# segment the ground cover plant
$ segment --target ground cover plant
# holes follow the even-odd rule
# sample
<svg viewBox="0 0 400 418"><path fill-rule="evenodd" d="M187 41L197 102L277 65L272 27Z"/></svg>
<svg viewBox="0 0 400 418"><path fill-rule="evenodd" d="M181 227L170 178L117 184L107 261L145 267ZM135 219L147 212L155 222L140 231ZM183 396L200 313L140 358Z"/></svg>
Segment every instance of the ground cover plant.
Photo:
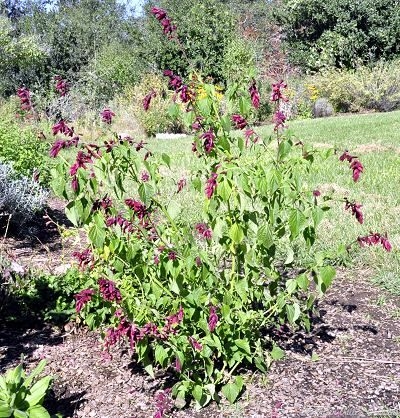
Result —
<svg viewBox="0 0 400 418"><path fill-rule="evenodd" d="M318 229L333 197L304 181L319 153L324 160L336 154L334 148L318 153L285 129L286 118L279 106L285 99L285 82L279 81L272 86L271 101L276 105L273 134L261 138L248 124L252 111L260 106L260 97L253 74L244 74L242 79L227 88L224 102L215 86L193 72L186 81L168 69L164 73L176 98L169 111L194 132L192 151L200 161L198 169L181 178L169 178L172 156L164 153L158 158L144 141L116 135L103 144L85 143L63 119L53 126L53 133L65 136L56 140L50 153L55 158L65 148L78 147L73 165L63 160L53 172L55 192L68 199L67 214L71 221L86 228L91 247L74 255L89 276L86 285L76 296L76 310L91 328L103 328L105 345L108 355L112 355L112 347L125 339L150 375L157 368L167 368L176 375L177 381L171 393L182 407L191 396L201 407L223 395L233 403L244 387L239 368L254 366L265 372L273 359L281 356L282 352L268 336L268 330L283 325L310 327L309 317L316 295L324 293L336 274L325 253L312 251ZM175 197L190 186L203 204L195 219L188 222L183 215L186 209L179 204ZM335 156L355 183L363 176L364 167L357 155L344 151ZM372 231L363 236L354 237L354 244L362 246L379 245L390 252L391 245L385 233ZM172 43L177 29L163 9L153 8L152 12ZM339 200L359 223L364 223L360 203L345 196ZM168 388L159 400L155 416L161 417L169 407ZM114 114L111 109L104 109L101 115L105 125L111 125ZM143 99L143 108L148 109L156 93L151 90ZM297 248L307 251L308 257L303 263L297 255Z"/></svg>

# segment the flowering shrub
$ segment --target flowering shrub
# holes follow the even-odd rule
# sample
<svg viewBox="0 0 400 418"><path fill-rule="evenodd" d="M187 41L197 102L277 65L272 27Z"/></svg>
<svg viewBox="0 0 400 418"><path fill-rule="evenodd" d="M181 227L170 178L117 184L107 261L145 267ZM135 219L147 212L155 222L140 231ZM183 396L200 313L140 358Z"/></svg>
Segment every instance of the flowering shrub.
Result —
<svg viewBox="0 0 400 418"><path fill-rule="evenodd" d="M284 81L273 84L271 100L276 107L274 135L261 139L247 122L260 104L260 95L253 79L245 76L227 88L223 104L214 85L203 81L200 75L194 74L186 81L168 69L165 73L175 100L171 110L193 134L192 150L202 162L200 169L187 178L174 179L176 187L170 196L165 190L167 169L171 163L170 155L154 156L144 141L115 137L101 145L81 141L71 144L69 127L62 128L66 138L62 146L54 144L51 154L55 157L62 148L78 145L76 160L72 165L62 161L54 172L54 191L68 199L67 214L72 222L86 226L91 248L74 255L90 277L86 287L76 295L76 310L91 327L103 327L105 349L110 356L113 346L125 340L148 372L153 376L155 367L167 368L179 377L170 394L182 400L193 397L200 406L219 399L220 393L232 402L240 395L244 381L235 371L242 366L254 366L265 372L273 358L281 354L267 334L271 327L283 325L310 327L309 313L317 295L327 291L336 273L320 253L308 265L300 265L295 255L296 246L303 245L311 249L316 237L316 231L328 207L325 203L329 198L306 188L301 175L310 170L316 153L284 130L286 117L280 110L280 101L286 101ZM204 199L202 217L192 224L184 218L185 208L178 203L176 195L189 185ZM165 34L170 38L176 29L164 10L154 8L153 13L161 23ZM356 182L364 169L358 159L347 152L340 159L349 162ZM167 409L168 392L158 396L156 416L160 418ZM345 201L346 208L362 223L361 204ZM361 246L380 242L387 250L386 237L360 239ZM155 93L151 90L143 99L144 109L151 109Z"/></svg>

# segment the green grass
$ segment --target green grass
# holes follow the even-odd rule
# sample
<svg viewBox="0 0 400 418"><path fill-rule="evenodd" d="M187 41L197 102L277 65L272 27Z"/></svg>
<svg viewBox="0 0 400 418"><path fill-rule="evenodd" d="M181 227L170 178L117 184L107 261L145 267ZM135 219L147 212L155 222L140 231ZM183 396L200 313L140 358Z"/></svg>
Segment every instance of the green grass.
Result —
<svg viewBox="0 0 400 418"><path fill-rule="evenodd" d="M336 147L340 151L347 149L359 157L366 169L357 183L352 180L352 173L347 163L338 161L338 154L327 160L316 159L313 170L305 180L311 187L323 191L334 190L338 201L345 196L362 204L365 220L361 226L348 211L344 211L344 202L337 202L322 225L316 249L335 252L340 244L348 245L356 240L358 236L367 235L370 231L375 232L387 233L394 250L390 253L385 253L381 247L358 248L356 244L351 255L358 272L365 272L369 276L373 273L373 279L393 293L400 294L400 262L399 258L400 230L400 111L388 113L355 115L297 121L289 121L290 128L298 139L317 148L322 148L328 145ZM149 146L156 154L166 152L172 156L172 170L170 174L176 178L182 173L186 173L200 163L191 151L191 138L172 140L149 140ZM269 136L272 131L271 126L265 126L258 129L260 136ZM194 203L186 214L188 218L196 217L201 210L195 210ZM183 206L191 200L190 191L181 196Z"/></svg>

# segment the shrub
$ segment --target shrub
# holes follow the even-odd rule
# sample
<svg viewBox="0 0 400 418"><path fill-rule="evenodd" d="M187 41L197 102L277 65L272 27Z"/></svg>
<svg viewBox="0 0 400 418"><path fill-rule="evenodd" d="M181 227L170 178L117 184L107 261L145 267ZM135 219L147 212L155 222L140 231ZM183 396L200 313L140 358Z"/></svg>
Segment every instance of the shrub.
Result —
<svg viewBox="0 0 400 418"><path fill-rule="evenodd" d="M217 87L195 74L186 81L168 69L165 73L177 99L170 110L193 133L192 149L202 165L187 178L171 177L171 158L168 154L154 155L143 141L128 138L108 141L102 145L81 143L73 165L61 161L53 172L55 193L68 198L67 215L76 224L85 225L91 246L77 255L82 269L87 269L90 279L76 296L76 310L90 327L104 329L104 345L111 356L113 346L125 339L148 373L154 376L154 368L168 369L178 377L171 393L183 404L192 396L200 407L220 398L220 393L233 403L240 394L245 381L237 372L242 367L256 367L265 373L272 360L283 356L271 337L272 329L285 325L310 329L310 314L316 297L326 291L335 276L335 271L324 253L311 252L319 225L329 207L326 203L331 199L303 183L304 173L310 170L317 153L284 129L286 117L279 109L287 87L283 82L273 83L271 98L277 108L274 114L274 135L262 139L249 127L248 120L260 105L260 97L255 80L245 75L227 88L223 101ZM203 200L203 211L194 223L187 220L186 211L177 197L190 184L196 196L189 204ZM345 151L340 158L352 170L354 181L358 181L364 169L357 157ZM357 239L360 245L382 245L388 252L392 248L386 236L376 233ZM167 34L173 36L174 27L163 9L153 8L152 12L168 29ZM345 207L362 223L361 205L345 199ZM296 249L300 245L308 249L309 259L305 262L297 258ZM51 151L54 156L69 144L68 138L61 144L57 140ZM151 89L143 106L149 110L155 98ZM161 417L166 410L159 406L155 416ZM322 156L329 157L334 150L328 150Z"/></svg>
<svg viewBox="0 0 400 418"><path fill-rule="evenodd" d="M322 72L314 78L313 82L321 95L329 99L337 111L352 112L358 112L364 110L389 111L399 108L400 104L400 72L399 61L389 62L382 61L371 67L360 67L355 70L327 70Z"/></svg>
<svg viewBox="0 0 400 418"><path fill-rule="evenodd" d="M16 174L30 177L35 173L39 178L42 183L48 183L49 165L51 161L48 157L48 142L41 137L40 133L34 128L28 125L24 126L17 123L9 118L9 112L13 112L13 106L7 105L2 107L2 118L0 121L0 161L11 163Z"/></svg>
<svg viewBox="0 0 400 418"><path fill-rule="evenodd" d="M0 216L9 218L14 223L23 224L28 221L38 212L44 208L49 194L35 181L26 177L16 178L16 174L11 165L0 163Z"/></svg>
<svg viewBox="0 0 400 418"><path fill-rule="evenodd" d="M157 74L146 74L136 86L126 88L124 94L116 99L118 103L131 109L133 114L137 119L147 135L153 136L157 133L164 132L182 132L182 125L173 116L168 113L171 106L171 98L166 81ZM152 99L152 105L148 112L143 109L143 100L148 93L153 91L155 95Z"/></svg>

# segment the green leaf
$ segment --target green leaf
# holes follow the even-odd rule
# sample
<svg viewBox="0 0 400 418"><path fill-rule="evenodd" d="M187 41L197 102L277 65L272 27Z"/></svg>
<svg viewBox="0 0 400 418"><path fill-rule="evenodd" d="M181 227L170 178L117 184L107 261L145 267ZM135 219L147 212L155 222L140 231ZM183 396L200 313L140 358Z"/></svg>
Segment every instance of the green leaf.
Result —
<svg viewBox="0 0 400 418"><path fill-rule="evenodd" d="M160 367L165 367L166 365L166 361L168 358L169 357L167 352L159 343L156 347L155 352L155 358L157 362L162 366Z"/></svg>
<svg viewBox="0 0 400 418"><path fill-rule="evenodd" d="M175 119L179 117L180 113L180 108L178 104L176 103L174 103L170 105L168 109L168 115L173 119Z"/></svg>
<svg viewBox="0 0 400 418"><path fill-rule="evenodd" d="M229 200L230 196L231 196L232 188L228 180L226 179L225 179L220 183L218 185L217 190L218 194L225 202Z"/></svg>
<svg viewBox="0 0 400 418"><path fill-rule="evenodd" d="M250 346L248 341L243 339L236 339L234 344L246 353L250 355L251 355L251 351Z"/></svg>
<svg viewBox="0 0 400 418"><path fill-rule="evenodd" d="M280 359L284 358L285 354L284 350L283 350L279 347L275 345L274 345L272 350L271 350L270 354L272 358L272 359L276 360L280 360Z"/></svg>
<svg viewBox="0 0 400 418"><path fill-rule="evenodd" d="M26 396L25 400L30 406L31 407L35 405L40 404L44 397L50 385L52 380L52 376L45 376L33 385L31 389L29 394Z"/></svg>
<svg viewBox="0 0 400 418"><path fill-rule="evenodd" d="M307 289L309 285L309 280L306 274L300 274L296 279L298 286L303 290L307 290Z"/></svg>
<svg viewBox="0 0 400 418"><path fill-rule="evenodd" d="M321 268L320 268L319 272L321 279L327 289L330 286L336 274L336 270L331 266L325 266Z"/></svg>
<svg viewBox="0 0 400 418"><path fill-rule="evenodd" d="M234 243L239 244L243 241L244 237L244 233L243 230L239 224L235 223L231 226L231 227L229 231L229 236L232 240Z"/></svg>
<svg viewBox="0 0 400 418"><path fill-rule="evenodd" d="M144 368L147 373L154 379L155 379L155 376L152 364L147 364Z"/></svg>
<svg viewBox="0 0 400 418"><path fill-rule="evenodd" d="M11 417L12 413L12 409L7 405L1 405L0 403L0 418L7 418Z"/></svg>
<svg viewBox="0 0 400 418"><path fill-rule="evenodd" d="M19 365L12 369L11 369L6 373L5 378L6 383L12 384L19 385L21 380L23 371L23 367L22 364L19 364Z"/></svg>
<svg viewBox="0 0 400 418"><path fill-rule="evenodd" d="M151 198L153 197L154 193L154 189L152 185L148 182L143 182L145 183L141 183L138 189L138 192L141 199L143 203L147 206L151 203Z"/></svg>
<svg viewBox="0 0 400 418"><path fill-rule="evenodd" d="M172 199L169 204L167 210L168 213L172 220L173 220L177 218L181 212L182 208L178 201L177 201L174 199Z"/></svg>
<svg viewBox="0 0 400 418"><path fill-rule="evenodd" d="M161 157L163 162L170 168L170 164L171 160L169 155L164 153L163 152Z"/></svg>
<svg viewBox="0 0 400 418"><path fill-rule="evenodd" d="M295 323L300 316L300 312L301 313L299 305L296 303L292 304L294 305L286 305L286 312L287 318L290 323Z"/></svg>
<svg viewBox="0 0 400 418"><path fill-rule="evenodd" d="M239 376L238 375L233 383L229 383L223 386L221 390L223 394L230 403L233 404L239 395L243 387L243 379Z"/></svg>
<svg viewBox="0 0 400 418"><path fill-rule="evenodd" d="M25 380L23 385L27 388L30 386L33 381L33 379L37 376L43 371L46 364L46 360L41 360L37 366L29 375Z"/></svg>
<svg viewBox="0 0 400 418"><path fill-rule="evenodd" d="M28 409L29 418L50 418L50 414L48 412L44 407L40 405L37 405L33 407Z"/></svg>
<svg viewBox="0 0 400 418"><path fill-rule="evenodd" d="M96 224L93 224L90 229L88 235L91 242L97 248L102 248L106 237L106 231L104 227L100 227Z"/></svg>
<svg viewBox="0 0 400 418"><path fill-rule="evenodd" d="M286 289L289 294L291 294L296 290L297 286L297 281L294 279L288 279L286 282Z"/></svg>
<svg viewBox="0 0 400 418"><path fill-rule="evenodd" d="M268 249L269 248L274 244L272 232L270 227L268 224L264 224L259 227L257 233L257 239L258 243Z"/></svg>
<svg viewBox="0 0 400 418"><path fill-rule="evenodd" d="M302 213L302 212L296 209L293 209L289 217L289 226L291 233L291 237L290 235L291 240L295 239L299 234L301 229L304 224L305 220L305 216Z"/></svg>
<svg viewBox="0 0 400 418"><path fill-rule="evenodd" d="M16 409L14 409L13 414L14 417L17 418L29 418L29 416L26 412Z"/></svg>

